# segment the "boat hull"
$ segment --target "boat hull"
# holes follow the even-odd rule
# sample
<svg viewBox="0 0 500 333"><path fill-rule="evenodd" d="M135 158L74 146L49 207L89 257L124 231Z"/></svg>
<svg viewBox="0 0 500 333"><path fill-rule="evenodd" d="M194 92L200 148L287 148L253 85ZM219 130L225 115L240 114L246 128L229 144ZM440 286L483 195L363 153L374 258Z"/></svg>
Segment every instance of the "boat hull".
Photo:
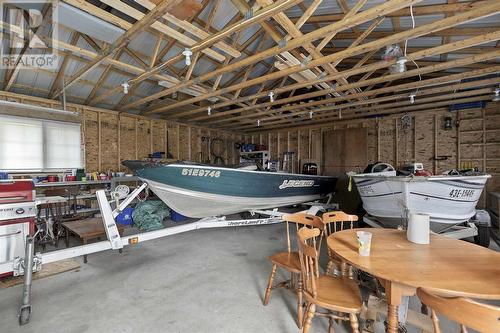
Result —
<svg viewBox="0 0 500 333"><path fill-rule="evenodd" d="M489 175L469 176L442 176L414 177L363 174L353 176L362 200L364 209L371 215L377 218L385 227L396 227L405 223L409 213L420 213L430 215L431 229L436 232L442 231L451 226L465 222L475 215L475 208Z"/></svg>
<svg viewBox="0 0 500 333"><path fill-rule="evenodd" d="M334 191L337 178L319 176L255 171L200 165L180 164L166 164L139 168L135 171L142 180L148 183L150 189L173 210L188 217L199 218L210 216L226 215L246 211L272 208L286 206L319 199Z"/></svg>

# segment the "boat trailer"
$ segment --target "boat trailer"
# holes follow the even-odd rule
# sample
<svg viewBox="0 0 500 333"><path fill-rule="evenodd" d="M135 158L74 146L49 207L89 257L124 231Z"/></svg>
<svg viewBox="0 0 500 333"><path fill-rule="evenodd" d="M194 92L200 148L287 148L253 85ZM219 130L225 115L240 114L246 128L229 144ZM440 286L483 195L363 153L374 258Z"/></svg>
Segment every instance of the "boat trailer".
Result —
<svg viewBox="0 0 500 333"><path fill-rule="evenodd" d="M108 240L44 253L34 253L34 241L36 234L32 236L27 236L24 258L18 257L11 261L0 263L0 274L10 272L15 276L24 275L22 299L18 314L19 325L27 324L30 320L32 308L31 301L32 273L42 270L42 265L62 260L108 250L121 250L124 246L133 245L146 241L186 232L199 229L275 224L281 221L280 217L285 214L276 208L271 210L256 210L250 212L252 216L264 215L269 217L249 219L227 220L225 216L203 218L194 222L152 231L121 237L115 222L115 217L126 208L141 192L147 188L148 184L144 183L129 194L122 194L113 192L111 197L115 199L116 209L112 208L106 196L105 190L98 190L96 194L104 226ZM118 201L123 196L123 202ZM316 209L313 205L310 209Z"/></svg>

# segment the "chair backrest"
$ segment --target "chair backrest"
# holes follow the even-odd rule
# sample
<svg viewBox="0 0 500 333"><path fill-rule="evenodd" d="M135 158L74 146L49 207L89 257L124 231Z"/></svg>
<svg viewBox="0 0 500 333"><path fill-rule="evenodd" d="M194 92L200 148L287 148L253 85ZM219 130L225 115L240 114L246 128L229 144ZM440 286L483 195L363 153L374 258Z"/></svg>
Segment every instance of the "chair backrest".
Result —
<svg viewBox="0 0 500 333"><path fill-rule="evenodd" d="M302 227L297 233L297 237L299 252L303 285L303 291L315 298L317 297L317 293L316 278L319 277L319 251L321 244L322 230L315 228L310 229L306 227Z"/></svg>
<svg viewBox="0 0 500 333"><path fill-rule="evenodd" d="M332 212L327 212L322 215L322 219L324 224L325 224L326 228L325 232L327 236L335 232L347 229L354 229L354 222L358 221L358 215L353 215L347 214L342 211L330 211Z"/></svg>
<svg viewBox="0 0 500 333"><path fill-rule="evenodd" d="M500 332L500 308L495 306L480 303L464 297L443 297L434 294L421 288L417 288L417 294L422 302L431 308L431 314L435 332L440 333L439 323L436 313L437 312L460 324L462 333L467 332L467 327L483 333L496 333Z"/></svg>
<svg viewBox="0 0 500 333"><path fill-rule="evenodd" d="M317 216L312 215L302 212L291 214L285 214L280 218L285 222L286 228L287 242L287 246L288 252L291 252L292 243L291 240L291 233L293 228L297 232L301 227L316 228L320 229L322 232L324 229L324 224L321 218ZM296 227L294 228L289 226L292 224Z"/></svg>

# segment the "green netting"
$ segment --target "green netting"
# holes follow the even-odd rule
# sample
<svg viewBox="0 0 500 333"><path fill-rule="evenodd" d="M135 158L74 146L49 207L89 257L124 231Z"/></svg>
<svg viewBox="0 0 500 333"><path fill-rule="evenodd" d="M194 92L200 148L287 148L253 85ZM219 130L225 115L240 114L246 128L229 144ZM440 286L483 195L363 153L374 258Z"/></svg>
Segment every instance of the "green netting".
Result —
<svg viewBox="0 0 500 333"><path fill-rule="evenodd" d="M149 231L158 229L163 228L163 220L170 215L170 210L166 204L159 200L150 200L143 202L139 203L135 208L132 215L133 217L134 224L139 230L144 231Z"/></svg>

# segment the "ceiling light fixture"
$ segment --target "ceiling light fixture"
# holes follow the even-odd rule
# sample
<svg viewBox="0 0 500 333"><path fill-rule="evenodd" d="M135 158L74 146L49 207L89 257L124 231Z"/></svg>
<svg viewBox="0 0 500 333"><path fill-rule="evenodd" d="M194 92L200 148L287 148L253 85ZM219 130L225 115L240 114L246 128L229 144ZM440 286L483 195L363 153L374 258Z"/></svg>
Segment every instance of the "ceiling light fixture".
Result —
<svg viewBox="0 0 500 333"><path fill-rule="evenodd" d="M397 67L396 68L396 69L398 73L402 73L406 71L406 67L405 63L409 60L405 57L400 57L396 62Z"/></svg>
<svg viewBox="0 0 500 333"><path fill-rule="evenodd" d="M275 99L274 98L275 95L273 91L272 91L268 93L269 98L271 103L273 103Z"/></svg>
<svg viewBox="0 0 500 333"><path fill-rule="evenodd" d="M128 94L129 88L130 86L128 82L127 81L121 84L121 85L123 88L123 92L124 94Z"/></svg>
<svg viewBox="0 0 500 333"><path fill-rule="evenodd" d="M187 48L185 48L185 49L182 53L185 57L185 64L186 66L190 66L191 64L191 57L193 53L192 53L191 49Z"/></svg>
<svg viewBox="0 0 500 333"><path fill-rule="evenodd" d="M207 107L207 112L208 116L211 116L211 113L212 107L210 106Z"/></svg>
<svg viewBox="0 0 500 333"><path fill-rule="evenodd" d="M496 102L500 101L500 86L498 87L494 90L494 94L492 98L492 101Z"/></svg>
<svg viewBox="0 0 500 333"><path fill-rule="evenodd" d="M260 127L260 121L258 118L257 123L257 127Z"/></svg>
<svg viewBox="0 0 500 333"><path fill-rule="evenodd" d="M409 95L410 103L413 104L415 103L416 92L415 94L414 92Z"/></svg>
<svg viewBox="0 0 500 333"><path fill-rule="evenodd" d="M314 112L313 111L309 111L309 118L312 119L313 117Z"/></svg>

